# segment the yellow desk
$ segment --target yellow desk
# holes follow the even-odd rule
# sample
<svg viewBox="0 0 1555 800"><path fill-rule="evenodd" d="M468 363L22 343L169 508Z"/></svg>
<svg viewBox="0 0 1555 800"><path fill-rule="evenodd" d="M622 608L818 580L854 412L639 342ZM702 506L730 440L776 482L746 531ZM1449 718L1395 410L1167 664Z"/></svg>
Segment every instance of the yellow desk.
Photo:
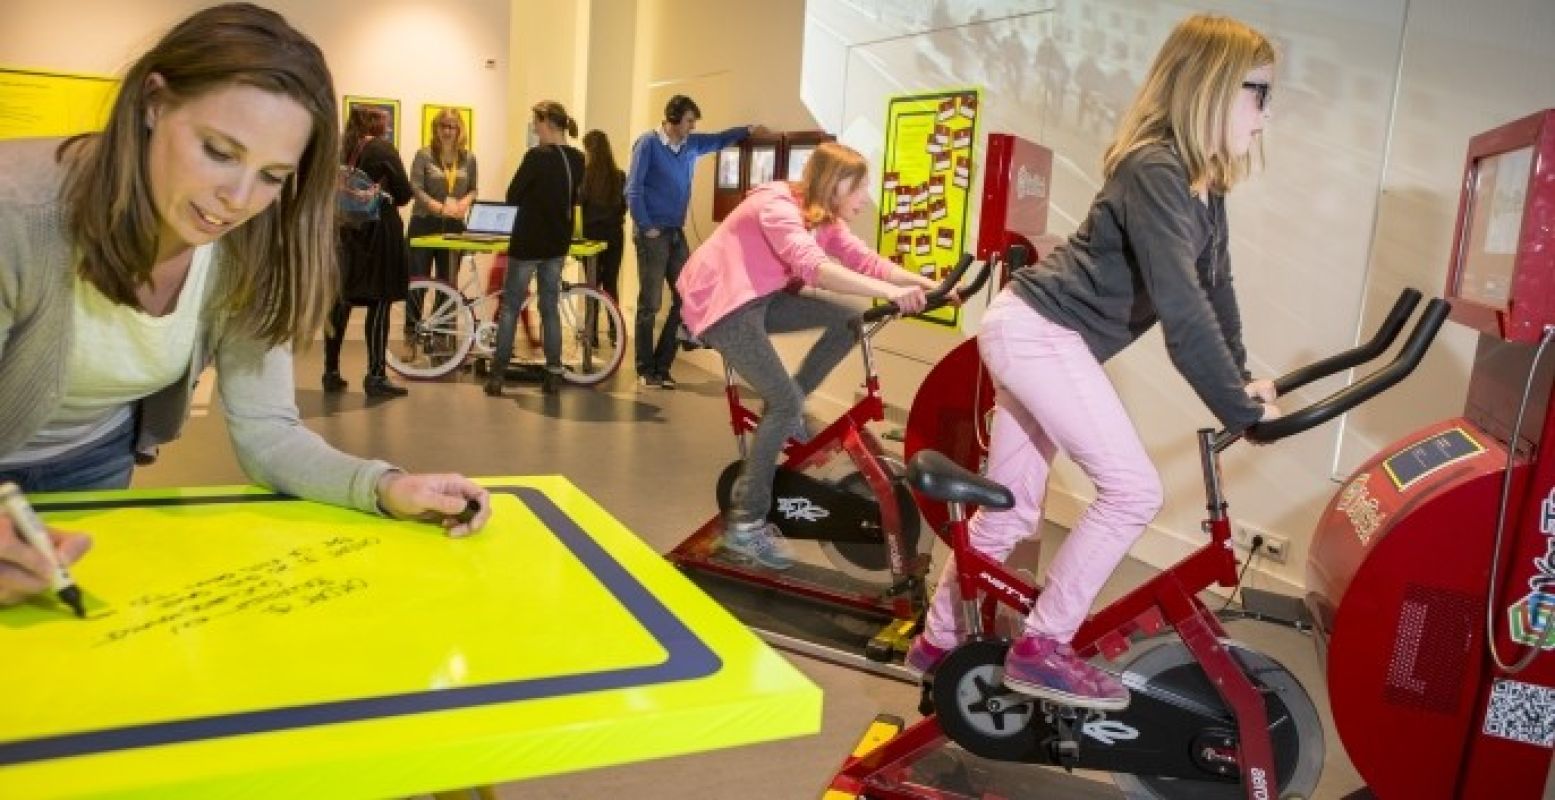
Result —
<svg viewBox="0 0 1555 800"><path fill-rule="evenodd" d="M508 248L508 240L484 241L474 241L448 238L443 235L428 235L415 237L409 240L409 246L418 248L441 249L492 254L505 254ZM605 242L590 240L574 240L569 247L568 256L579 259L593 258L608 248Z"/></svg>
<svg viewBox="0 0 1555 800"><path fill-rule="evenodd" d="M113 492L33 497L39 512L55 526L92 532L96 546L75 572L87 597L88 621L77 620L49 597L0 612L0 797L81 796L156 797L387 797L499 782L808 734L820 729L820 691L568 481L559 477L483 478L493 493L493 521L481 535L450 541L432 526L392 521L245 488Z"/></svg>

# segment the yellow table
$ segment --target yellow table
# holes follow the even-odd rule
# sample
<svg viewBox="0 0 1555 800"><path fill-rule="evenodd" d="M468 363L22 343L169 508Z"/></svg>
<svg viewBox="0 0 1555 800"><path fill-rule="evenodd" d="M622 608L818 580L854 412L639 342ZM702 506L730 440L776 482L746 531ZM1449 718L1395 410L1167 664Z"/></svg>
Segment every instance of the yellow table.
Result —
<svg viewBox="0 0 1555 800"><path fill-rule="evenodd" d="M475 241L459 239L451 239L443 235L428 235L415 237L409 240L409 246L418 248L441 249L494 254L505 254L508 248L508 239L489 241ZM569 256L577 259L593 258L608 248L604 241L584 240L574 240L569 247Z"/></svg>
<svg viewBox="0 0 1555 800"><path fill-rule="evenodd" d="M47 597L0 612L0 797L79 796L156 797L386 797L506 781L814 733L820 726L821 692L567 480L559 477L482 478L493 493L493 521L479 536L450 541L432 526L393 521L246 488L113 492L33 497L37 509L54 526L92 532L96 546L75 571L90 613L84 623Z"/></svg>

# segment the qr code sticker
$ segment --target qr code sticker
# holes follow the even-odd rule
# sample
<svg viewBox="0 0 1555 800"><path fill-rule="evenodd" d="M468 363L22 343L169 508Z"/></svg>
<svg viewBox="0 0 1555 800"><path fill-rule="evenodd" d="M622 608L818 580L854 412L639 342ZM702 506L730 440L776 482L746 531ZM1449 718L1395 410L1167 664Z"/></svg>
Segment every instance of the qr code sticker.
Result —
<svg viewBox="0 0 1555 800"><path fill-rule="evenodd" d="M1555 745L1555 689L1509 680L1495 680L1485 715L1484 734L1549 748Z"/></svg>

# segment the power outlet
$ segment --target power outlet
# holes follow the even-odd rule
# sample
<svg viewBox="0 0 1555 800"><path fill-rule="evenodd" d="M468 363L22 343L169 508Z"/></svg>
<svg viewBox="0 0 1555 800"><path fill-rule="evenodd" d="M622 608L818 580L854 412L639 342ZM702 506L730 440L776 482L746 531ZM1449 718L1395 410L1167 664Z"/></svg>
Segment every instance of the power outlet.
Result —
<svg viewBox="0 0 1555 800"><path fill-rule="evenodd" d="M1250 552L1252 548L1252 542L1255 537L1262 537L1261 555L1271 561L1278 563L1285 563L1288 555L1289 545L1288 539L1272 533L1244 524L1235 524L1232 529L1233 542L1236 547L1245 552Z"/></svg>

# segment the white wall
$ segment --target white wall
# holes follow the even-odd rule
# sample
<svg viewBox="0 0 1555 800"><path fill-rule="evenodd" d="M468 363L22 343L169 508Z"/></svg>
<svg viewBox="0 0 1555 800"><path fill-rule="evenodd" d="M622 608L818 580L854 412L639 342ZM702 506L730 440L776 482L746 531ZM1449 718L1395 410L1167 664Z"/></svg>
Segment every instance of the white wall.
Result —
<svg viewBox="0 0 1555 800"><path fill-rule="evenodd" d="M1252 371L1270 377L1351 345L1374 325L1406 284L1433 296L1441 292L1464 148L1471 134L1555 104L1555 89L1544 79L1555 67L1555 5L1544 0L1491 0L1474 4L1472 25L1456 0L1370 0L1364 3L1294 0L1189 3L1166 0L811 0L807 5L803 98L825 125L865 152L879 153L887 98L893 94L971 84L985 87L985 132L1010 130L1055 149L1050 230L1072 233L1100 185L1099 160L1118 113L1129 103L1160 42L1176 22L1199 9L1237 16L1272 35L1280 52L1272 120L1265 136L1267 167L1230 196L1232 253ZM1408 431L1460 411L1473 336L1448 331L1410 382L1348 419L1267 448L1238 447L1225 457L1233 517L1292 539L1291 557L1284 567L1269 567L1269 578L1300 584L1311 527L1335 487L1331 476ZM1166 480L1169 504L1134 554L1162 564L1199 542L1203 496L1192 432L1214 421L1169 363L1157 331L1108 364L1110 372ZM1093 491L1073 468L1060 468L1052 485L1049 514L1071 520ZM944 347L920 335L899 339L901 351L917 357ZM1342 385L1335 378L1285 401L1287 409L1303 405ZM1083 94L1095 101L1081 112Z"/></svg>
<svg viewBox="0 0 1555 800"><path fill-rule="evenodd" d="M500 197L516 161L508 158L507 85L509 0L463 0L435 3L418 0L378 0L370 5L306 0L271 0L263 4L279 12L321 47L332 71L337 93L398 99L401 105L400 150L408 166L417 148L422 104L429 103L474 107L474 144L481 171L481 196ZM6 67L117 76L174 23L210 3L179 0L11 0L4 5L6 35L0 37L0 64Z"/></svg>

